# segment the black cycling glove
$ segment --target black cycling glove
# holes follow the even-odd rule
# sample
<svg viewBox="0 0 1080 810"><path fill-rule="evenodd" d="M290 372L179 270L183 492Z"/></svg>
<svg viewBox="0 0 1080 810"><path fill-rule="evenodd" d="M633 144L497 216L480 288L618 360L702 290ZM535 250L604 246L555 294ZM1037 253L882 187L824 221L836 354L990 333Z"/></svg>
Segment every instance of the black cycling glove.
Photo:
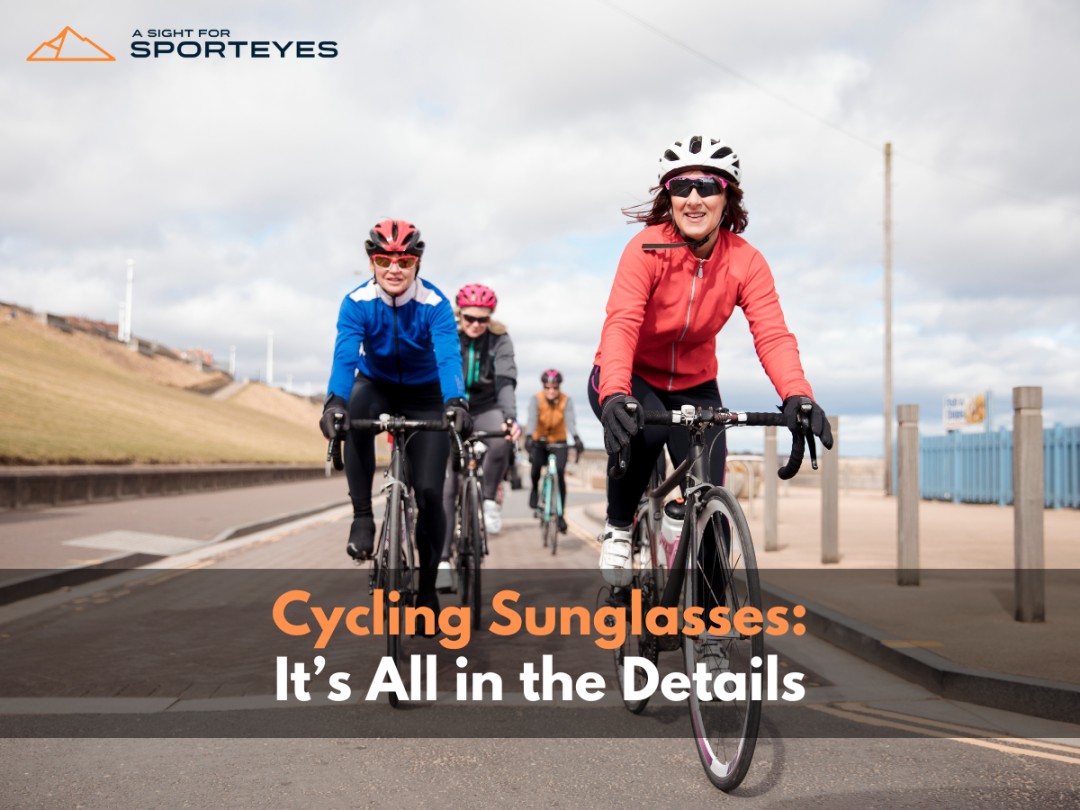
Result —
<svg viewBox="0 0 1080 810"><path fill-rule="evenodd" d="M473 420L470 414L468 403L464 398L457 397L451 399L446 402L446 411L449 418L453 419L456 431L465 439L473 432Z"/></svg>
<svg viewBox="0 0 1080 810"><path fill-rule="evenodd" d="M798 395L786 398L781 408L786 427L794 433L802 429L802 425L808 426L810 433L819 437L823 446L827 449L831 449L833 445L833 437L831 431L831 426L823 409L809 397ZM810 406L808 413L802 409L807 402Z"/></svg>
<svg viewBox="0 0 1080 810"><path fill-rule="evenodd" d="M574 442L575 452L575 464L579 461L581 456L585 449L585 445L579 436L575 435L573 438Z"/></svg>
<svg viewBox="0 0 1080 810"><path fill-rule="evenodd" d="M321 431L325 437L329 440L343 436L348 428L349 418L346 400L336 395L329 395L325 403L323 413L319 423Z"/></svg>
<svg viewBox="0 0 1080 810"><path fill-rule="evenodd" d="M531 455L534 449L535 445L535 441L531 435L525 437L525 449L527 453Z"/></svg>
<svg viewBox="0 0 1080 810"><path fill-rule="evenodd" d="M636 399L626 394L614 394L603 400L600 417L604 431L604 440L606 452L610 455L620 452L628 446L632 437L636 435L644 426L644 410Z"/></svg>

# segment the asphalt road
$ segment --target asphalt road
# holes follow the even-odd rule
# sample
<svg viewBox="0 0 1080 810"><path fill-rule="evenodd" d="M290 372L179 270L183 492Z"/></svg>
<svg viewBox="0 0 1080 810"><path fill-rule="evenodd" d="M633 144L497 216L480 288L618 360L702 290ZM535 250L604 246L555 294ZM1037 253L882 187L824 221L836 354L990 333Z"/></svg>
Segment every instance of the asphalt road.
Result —
<svg viewBox="0 0 1080 810"><path fill-rule="evenodd" d="M1028 740L1025 717L943 700L809 637L773 644L786 666L810 673L811 687L798 707L766 707L763 734L748 779L729 797L711 788L698 763L683 710L657 703L635 718L616 706L566 711L566 719L533 738L513 737L514 721L498 726L501 737L485 737L459 708L436 701L395 713L382 705L342 732L343 709L301 707L274 714L295 716L295 737L279 725L250 723L273 689L274 648L264 645L265 615L245 611L266 601L258 583L278 582L282 572L321 569L327 582L365 577L343 557L347 509L176 556L158 564L153 575L129 575L0 609L0 722L19 737L0 740L0 779L3 807L304 807L589 807L615 803L649 806L739 802L752 807L893 808L1074 808L1080 805L1080 749L1075 728L1062 728L1059 740ZM529 572L543 588L574 582L595 567L596 550L586 537L594 528L580 512L570 512L584 532L565 537L555 558L545 552L519 491L507 500L505 531L492 541L491 571ZM559 661L605 673L611 657L588 644ZM54 726L26 701L52 695L74 700ZM535 654L541 647L490 646L463 650L494 668L502 654ZM440 655L440 673L451 668L456 653L432 641L414 640L411 651ZM405 736L370 737L370 733L389 721ZM572 507L597 495L571 493ZM224 737L231 728L261 737ZM152 736L165 732L188 734L171 740ZM201 508L197 495L186 501L192 512ZM677 666L676 653L666 653L668 668ZM278 513L272 497L266 511Z"/></svg>

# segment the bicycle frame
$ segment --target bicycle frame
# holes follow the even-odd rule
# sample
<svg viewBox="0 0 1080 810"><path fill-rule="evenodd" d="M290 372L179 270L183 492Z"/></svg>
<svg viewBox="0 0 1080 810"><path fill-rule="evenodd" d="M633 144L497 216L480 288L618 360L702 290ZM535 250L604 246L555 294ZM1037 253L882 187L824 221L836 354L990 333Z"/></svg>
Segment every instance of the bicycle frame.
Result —
<svg viewBox="0 0 1080 810"><path fill-rule="evenodd" d="M563 515L563 506L558 483L558 477L557 460L554 452L549 451L545 468L543 483L543 509L542 520L545 524L552 519L553 515L557 517ZM555 512L551 511L553 496L554 497Z"/></svg>

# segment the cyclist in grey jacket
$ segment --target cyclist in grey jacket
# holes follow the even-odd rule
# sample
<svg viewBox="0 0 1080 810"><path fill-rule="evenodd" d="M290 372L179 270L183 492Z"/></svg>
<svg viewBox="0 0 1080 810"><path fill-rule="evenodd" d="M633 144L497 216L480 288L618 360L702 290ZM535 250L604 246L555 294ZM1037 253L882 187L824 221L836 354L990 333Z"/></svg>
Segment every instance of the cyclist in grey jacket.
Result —
<svg viewBox="0 0 1080 810"><path fill-rule="evenodd" d="M489 287L478 284L468 284L459 291L456 298L459 337L466 394L474 429L482 431L497 431L507 427L510 431L510 440L489 440L485 442L488 449L484 459L483 492L484 523L488 535L497 534L501 529L501 508L497 499L499 487L512 457L512 442L520 436L520 427L517 422L516 395L517 370L513 344L505 326L491 317L498 303L496 295ZM457 477L452 468L447 470L443 494L444 509L447 517L438 586L444 589L450 587L450 564L451 544L454 527Z"/></svg>

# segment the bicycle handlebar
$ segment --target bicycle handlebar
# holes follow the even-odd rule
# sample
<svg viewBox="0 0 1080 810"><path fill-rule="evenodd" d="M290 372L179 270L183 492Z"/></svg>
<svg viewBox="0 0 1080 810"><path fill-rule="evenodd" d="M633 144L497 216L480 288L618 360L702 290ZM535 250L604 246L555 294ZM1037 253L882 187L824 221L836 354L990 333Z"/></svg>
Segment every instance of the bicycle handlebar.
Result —
<svg viewBox="0 0 1080 810"><path fill-rule="evenodd" d="M665 426L707 427L720 425L724 428L734 426L786 426L784 414L777 412L737 412L706 407L684 406L680 410L664 411L646 411L643 415L644 425ZM781 480L788 480L794 477L800 469L808 444L813 469L818 469L814 438L809 426L809 417L811 406L808 401L802 405L802 411L799 415L800 429L792 432L792 448L787 461L776 473ZM610 477L621 478L627 469L628 453L624 450L609 457L608 473Z"/></svg>
<svg viewBox="0 0 1080 810"><path fill-rule="evenodd" d="M447 430L451 425L445 415L439 420L415 420L381 413L377 419L365 419L335 420L335 427L339 430L343 427L347 429L369 431L376 433L383 432L400 432L406 430ZM340 471L344 469L341 447L342 437L335 436L329 440L326 461L326 475L330 478L331 468Z"/></svg>

